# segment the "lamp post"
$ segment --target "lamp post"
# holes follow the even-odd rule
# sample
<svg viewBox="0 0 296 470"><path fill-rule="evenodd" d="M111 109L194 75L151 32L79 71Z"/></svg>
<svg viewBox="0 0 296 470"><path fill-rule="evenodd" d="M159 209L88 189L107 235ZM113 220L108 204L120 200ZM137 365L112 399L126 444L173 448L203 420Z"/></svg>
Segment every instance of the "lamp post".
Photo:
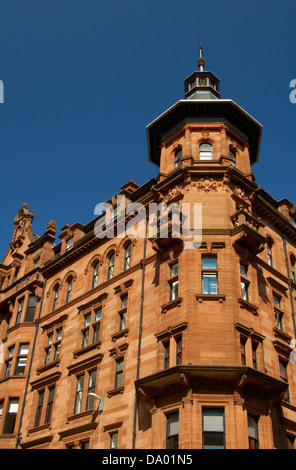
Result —
<svg viewBox="0 0 296 470"><path fill-rule="evenodd" d="M98 448L99 448L100 442L101 424L101 420L103 408L104 401L103 397L100 396L92 392L91 392L87 394L87 396L94 399L99 400L99 406L98 410L100 414L99 427Z"/></svg>

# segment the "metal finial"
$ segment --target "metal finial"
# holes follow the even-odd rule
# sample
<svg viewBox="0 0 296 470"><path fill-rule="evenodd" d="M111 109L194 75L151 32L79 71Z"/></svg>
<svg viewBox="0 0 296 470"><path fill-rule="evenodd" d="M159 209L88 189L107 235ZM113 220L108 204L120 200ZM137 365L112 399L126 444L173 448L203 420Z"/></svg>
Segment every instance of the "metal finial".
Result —
<svg viewBox="0 0 296 470"><path fill-rule="evenodd" d="M201 43L199 43L200 54L200 58L202 58L203 57L203 53Z"/></svg>
<svg viewBox="0 0 296 470"><path fill-rule="evenodd" d="M204 66L205 62L205 60L203 56L203 52L202 47L200 42L199 44L200 56L198 60L197 61L198 67L199 65L199 70L202 71L203 71Z"/></svg>

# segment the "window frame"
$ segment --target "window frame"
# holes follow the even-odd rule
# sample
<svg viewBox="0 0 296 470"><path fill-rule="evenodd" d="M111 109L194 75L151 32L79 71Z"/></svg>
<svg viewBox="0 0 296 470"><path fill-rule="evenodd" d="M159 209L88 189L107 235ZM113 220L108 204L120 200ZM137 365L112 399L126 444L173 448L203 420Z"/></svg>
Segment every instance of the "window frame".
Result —
<svg viewBox="0 0 296 470"><path fill-rule="evenodd" d="M166 413L166 449L179 449L179 410L175 410L177 411L172 411L168 413ZM176 432L172 434L171 431L171 425L175 424L176 422L177 424L177 434ZM176 417L177 415L178 419L172 422L171 423L172 418Z"/></svg>
<svg viewBox="0 0 296 470"><path fill-rule="evenodd" d="M217 254L202 254L201 257L201 267L202 289L202 294L205 295L218 295L219 291L218 274L218 258ZM204 267L203 262L203 261L211 258L216 260L215 267L216 268L212 268ZM208 281L209 282L205 283L205 279L208 277L211 278L211 277L215 279L215 292L206 292L206 290L212 290L212 283Z"/></svg>
<svg viewBox="0 0 296 470"><path fill-rule="evenodd" d="M217 449L215 448L221 449L225 449L226 447L225 424L225 407L221 406L202 406L202 448L205 449ZM221 416L215 415L219 419L222 415L223 425L223 431L211 430L205 430L205 419L204 419L206 414L205 411L214 411L215 409L218 413L218 410L222 412ZM209 435L214 436L212 435L217 434L221 435L223 444L221 445L210 444L205 442L205 438L211 436Z"/></svg>
<svg viewBox="0 0 296 470"><path fill-rule="evenodd" d="M199 146L199 160L202 161L212 161L213 159L213 145L209 142L201 142ZM205 155L210 155L210 157L204 158L207 156ZM207 147L209 148L206 148Z"/></svg>

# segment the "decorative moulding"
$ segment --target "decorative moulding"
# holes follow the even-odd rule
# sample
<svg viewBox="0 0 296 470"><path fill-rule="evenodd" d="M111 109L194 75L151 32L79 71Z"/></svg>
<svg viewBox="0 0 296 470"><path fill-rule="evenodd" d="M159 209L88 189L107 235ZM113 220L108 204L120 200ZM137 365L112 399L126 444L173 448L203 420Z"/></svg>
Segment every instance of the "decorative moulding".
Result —
<svg viewBox="0 0 296 470"><path fill-rule="evenodd" d="M201 303L204 301L218 301L219 303L223 303L225 300L225 295L221 294L196 294L196 298L200 304Z"/></svg>

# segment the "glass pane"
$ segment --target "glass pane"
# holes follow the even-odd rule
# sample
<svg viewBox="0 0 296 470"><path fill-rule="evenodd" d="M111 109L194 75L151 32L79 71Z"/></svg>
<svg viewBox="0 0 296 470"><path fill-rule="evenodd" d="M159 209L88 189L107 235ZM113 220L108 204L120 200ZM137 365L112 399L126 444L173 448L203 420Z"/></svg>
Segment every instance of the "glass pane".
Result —
<svg viewBox="0 0 296 470"><path fill-rule="evenodd" d="M216 294L218 293L217 278L217 274L211 273L204 273L202 276L202 282L203 294Z"/></svg>
<svg viewBox="0 0 296 470"><path fill-rule="evenodd" d="M224 433L214 432L205 432L203 436L203 445L204 449L224 449Z"/></svg>
<svg viewBox="0 0 296 470"><path fill-rule="evenodd" d="M121 303L121 308L123 308L127 306L128 302L128 297L126 294L123 298L122 296Z"/></svg>
<svg viewBox="0 0 296 470"><path fill-rule="evenodd" d="M90 314L86 316L85 319L85 326L88 326L91 322L91 315Z"/></svg>
<svg viewBox="0 0 296 470"><path fill-rule="evenodd" d="M212 408L214 409L208 408L210 409L204 409L203 412L203 430L206 431L224 432L224 409L218 409Z"/></svg>
<svg viewBox="0 0 296 470"><path fill-rule="evenodd" d="M247 275L247 266L246 266L242 264L240 264L240 273L241 275L246 277Z"/></svg>
<svg viewBox="0 0 296 470"><path fill-rule="evenodd" d="M170 300L174 300L178 298L178 280L171 282L170 287Z"/></svg>
<svg viewBox="0 0 296 470"><path fill-rule="evenodd" d="M117 448L118 442L118 432L115 432L111 434L110 439L110 446L111 450L113 448Z"/></svg>
<svg viewBox="0 0 296 470"><path fill-rule="evenodd" d="M210 256L202 256L202 269L217 269L217 258L216 256L212 256L208 255Z"/></svg>
<svg viewBox="0 0 296 470"><path fill-rule="evenodd" d="M57 334L56 339L59 340L62 338L62 329L60 329L59 331L58 329L56 336Z"/></svg>
<svg viewBox="0 0 296 470"><path fill-rule="evenodd" d="M19 354L22 355L27 355L28 353L29 348L29 344L22 344L21 346L20 344Z"/></svg>
<svg viewBox="0 0 296 470"><path fill-rule="evenodd" d="M273 304L278 307L280 307L280 298L278 296L274 295L273 296Z"/></svg>
<svg viewBox="0 0 296 470"><path fill-rule="evenodd" d="M101 319L102 310L100 309L98 309L95 313L95 321L97 321Z"/></svg>
<svg viewBox="0 0 296 470"><path fill-rule="evenodd" d="M170 268L170 275L173 276L177 274L178 274L178 263L173 264Z"/></svg>
<svg viewBox="0 0 296 470"><path fill-rule="evenodd" d="M248 436L252 438L256 438L257 440L257 423L254 417L249 415L248 416Z"/></svg>
<svg viewBox="0 0 296 470"><path fill-rule="evenodd" d="M173 435L175 435L179 433L179 414L180 413L176 412L171 414L168 416L168 431L170 436Z"/></svg>
<svg viewBox="0 0 296 470"><path fill-rule="evenodd" d="M19 401L19 399L10 399L8 412L11 413L17 413L18 409Z"/></svg>

